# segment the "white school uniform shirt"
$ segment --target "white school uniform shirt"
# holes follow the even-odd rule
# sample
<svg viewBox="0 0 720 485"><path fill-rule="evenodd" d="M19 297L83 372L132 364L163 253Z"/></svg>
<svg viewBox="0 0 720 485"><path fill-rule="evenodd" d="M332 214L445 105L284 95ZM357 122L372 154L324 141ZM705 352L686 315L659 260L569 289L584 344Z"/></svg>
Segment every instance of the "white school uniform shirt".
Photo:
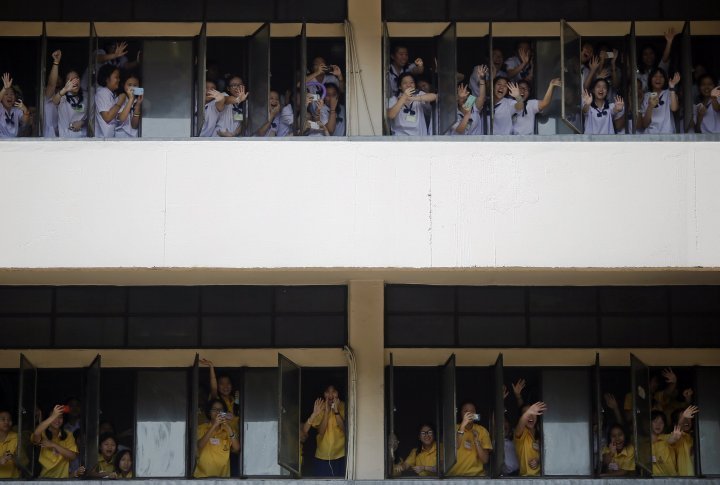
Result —
<svg viewBox="0 0 720 485"><path fill-rule="evenodd" d="M515 446L513 440L508 439L504 439L504 457L503 472L505 475L509 475L519 470L519 461L517 455Z"/></svg>
<svg viewBox="0 0 720 485"><path fill-rule="evenodd" d="M493 132L494 135L510 135L512 132L513 115L522 111L516 110L515 105L518 102L514 99L505 97L494 105ZM488 128L490 125L490 113L486 117L486 121Z"/></svg>
<svg viewBox="0 0 720 485"><path fill-rule="evenodd" d="M109 111L116 104L117 98L113 92L106 87L98 87L95 97L95 137L100 138L115 138L115 128L117 124L117 116L107 124L99 113Z"/></svg>
<svg viewBox="0 0 720 485"><path fill-rule="evenodd" d="M289 104L284 106L278 114L272 120L269 128L263 137L279 137L292 136L294 117L292 106Z"/></svg>
<svg viewBox="0 0 720 485"><path fill-rule="evenodd" d="M217 126L217 131L227 131L233 133L242 125L246 118L246 103L243 102L238 104L226 104L222 113L220 113Z"/></svg>
<svg viewBox="0 0 720 485"><path fill-rule="evenodd" d="M538 113L540 113L539 102L536 98L525 102L525 106L523 110L515 113L512 117L512 129L511 134L516 135L533 135L535 132L535 118Z"/></svg>
<svg viewBox="0 0 720 485"><path fill-rule="evenodd" d="M658 93L659 99L658 105L654 108L649 107L650 92L645 94L642 103L641 112L645 114L648 109L653 109L651 121L650 125L645 128L645 134L675 134L675 122L673 114L670 109L670 92L666 89Z"/></svg>
<svg viewBox="0 0 720 485"><path fill-rule="evenodd" d="M420 101L414 101L404 106L394 119L390 120L391 130L393 136L428 136L429 132L426 120L426 112L430 104ZM398 97L394 96L388 100L388 109L392 108L398 101ZM417 96L421 96L427 93L418 90Z"/></svg>
<svg viewBox="0 0 720 485"><path fill-rule="evenodd" d="M407 72L414 74L418 68L417 64L411 63L399 71L396 69L394 64L391 64L388 69L387 75L389 91L390 92L386 94L396 93L398 90L398 85L399 77L403 74Z"/></svg>
<svg viewBox="0 0 720 485"><path fill-rule="evenodd" d="M720 133L720 113L713 108L712 99L711 99L705 104L706 112L701 123L701 132L705 134L715 134ZM696 124L697 122L697 117L698 105L693 105L693 119Z"/></svg>
<svg viewBox="0 0 720 485"><path fill-rule="evenodd" d="M21 109L13 106L8 112L4 107L0 107L2 113L2 117L0 117L0 138L14 138L19 136L21 126L24 126L22 122L23 113Z"/></svg>
<svg viewBox="0 0 720 485"><path fill-rule="evenodd" d="M344 106L338 104L336 108L336 118L335 129L333 133L330 133L330 136L345 136L345 117L346 115ZM324 105L321 111L320 120L325 126L329 122L330 116L330 108L328 105ZM320 136L324 135L324 130L310 130L309 136ZM311 107L311 112L314 113L314 103Z"/></svg>
<svg viewBox="0 0 720 485"><path fill-rule="evenodd" d="M135 106L132 106L130 112L124 122L118 118L117 125L115 129L115 134L116 138L138 138L138 129L132 127L131 123L135 112ZM126 100L122 107L118 112L118 114L124 110L129 100Z"/></svg>
<svg viewBox="0 0 720 485"><path fill-rule="evenodd" d="M95 60L95 73L97 74L101 66L106 64L110 64L118 68L118 69L122 69L128 61L127 57L123 56L118 58L107 61L103 63L99 63ZM89 71L90 70L86 69L81 77L81 83L80 81L81 88L85 91L89 90L88 89ZM97 55L105 55L108 53L103 49L97 49L93 54L93 59L97 59Z"/></svg>
<svg viewBox="0 0 720 485"><path fill-rule="evenodd" d="M58 137L59 130L58 129L58 111L57 107L52 100L53 96L45 97L44 106L44 117L43 138L54 138Z"/></svg>
<svg viewBox="0 0 720 485"><path fill-rule="evenodd" d="M470 117L466 126L464 133L458 133L456 130L464 118L464 113L459 107L456 111L456 122L451 127L446 134L451 136L474 135L483 135L484 133L481 110L479 110L475 104L472 105Z"/></svg>
<svg viewBox="0 0 720 485"><path fill-rule="evenodd" d="M620 118L624 115L624 109L618 113L614 113L615 103L606 103L599 107L593 104L584 115L584 134L616 134L613 121Z"/></svg>
<svg viewBox="0 0 720 485"><path fill-rule="evenodd" d="M59 104L57 105L58 117L58 124L59 136L62 138L83 138L87 137L87 121L88 117L87 108L88 100L85 92L81 103L78 96L61 96ZM70 124L81 120L85 122L79 131L74 131L70 130Z"/></svg>
<svg viewBox="0 0 720 485"><path fill-rule="evenodd" d="M217 101L213 99L204 104L204 116L202 128L199 137L218 137L217 128L221 113L216 106Z"/></svg>
<svg viewBox="0 0 720 485"><path fill-rule="evenodd" d="M322 84L334 84L339 90L340 86L340 82L338 78L334 75L329 73L326 73L321 81L317 79L313 79L313 80ZM307 91L308 93L313 94L321 93L322 89L316 85L306 85Z"/></svg>
<svg viewBox="0 0 720 485"><path fill-rule="evenodd" d="M533 71L532 62L530 62L527 66L512 78L511 77L511 81L516 82L529 77L532 76ZM522 62L518 56L513 56L505 61L505 66L506 72L516 68L522 64Z"/></svg>

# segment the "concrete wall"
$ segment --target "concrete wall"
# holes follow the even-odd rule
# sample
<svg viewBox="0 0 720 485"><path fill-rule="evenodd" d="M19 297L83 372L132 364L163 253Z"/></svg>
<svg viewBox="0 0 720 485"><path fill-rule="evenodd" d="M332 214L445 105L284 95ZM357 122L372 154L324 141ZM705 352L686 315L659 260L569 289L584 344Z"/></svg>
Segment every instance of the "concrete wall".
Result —
<svg viewBox="0 0 720 485"><path fill-rule="evenodd" d="M510 268L720 268L719 168L716 143L474 142L298 141L225 141L53 142L0 142L0 268Z"/></svg>

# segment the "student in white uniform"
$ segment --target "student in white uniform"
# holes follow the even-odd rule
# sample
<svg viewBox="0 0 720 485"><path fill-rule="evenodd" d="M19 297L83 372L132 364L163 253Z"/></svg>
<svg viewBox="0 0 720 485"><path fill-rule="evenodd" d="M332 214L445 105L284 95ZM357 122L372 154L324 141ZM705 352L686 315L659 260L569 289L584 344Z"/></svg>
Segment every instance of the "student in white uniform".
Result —
<svg viewBox="0 0 720 485"><path fill-rule="evenodd" d="M673 41L677 33L672 27L664 35L666 43L661 60L657 63L657 55L654 49L651 45L644 46L641 51L639 71L638 77L643 84L643 90L649 91L649 80L651 71L658 67L662 68L666 73L669 72L671 50Z"/></svg>
<svg viewBox="0 0 720 485"><path fill-rule="evenodd" d="M87 138L88 102L80 84L80 79L78 71L73 70L69 70L66 75L66 82L63 88L51 98L53 103L57 107L58 117L58 125L59 137L64 138Z"/></svg>
<svg viewBox="0 0 720 485"><path fill-rule="evenodd" d="M594 47L588 41L582 44L580 56L581 68L581 82L584 89L589 89L590 84L593 79L590 79L590 75L591 71L590 64L595 59L594 52Z"/></svg>
<svg viewBox="0 0 720 485"><path fill-rule="evenodd" d="M694 107L694 113L695 131L698 133L715 134L720 133L720 86L716 86L716 81L708 74L703 74L698 79L699 102Z"/></svg>
<svg viewBox="0 0 720 485"><path fill-rule="evenodd" d="M423 74L424 70L424 61L420 58L415 59L414 63L409 63L409 55L408 50L405 46L397 45L393 47L391 55L391 63L388 69L387 75L389 92L387 94L388 97L395 96L399 89L401 76L406 73L410 73L416 76Z"/></svg>
<svg viewBox="0 0 720 485"><path fill-rule="evenodd" d="M545 95L542 100L532 99L528 99L531 91L531 87L529 82L524 80L518 83L519 94L522 99L523 107L522 111L513 115L512 122L512 135L531 135L535 133L535 118L538 113L541 113L550 105L555 87L561 87L561 80L558 78L551 80L546 91Z"/></svg>
<svg viewBox="0 0 720 485"><path fill-rule="evenodd" d="M457 103L456 122L452 125L447 134L451 136L464 135L484 135L484 130L482 116L482 110L485 104L486 98L486 82L485 78L488 72L487 66L483 65L475 67L474 77L478 79L476 88L478 95L473 103L468 105L468 100L470 93L467 85L459 84L457 91Z"/></svg>
<svg viewBox="0 0 720 485"><path fill-rule="evenodd" d="M3 88L0 91L0 103L2 107L3 116L0 119L0 138L14 138L20 136L21 129L27 126L31 123L31 119L29 109L24 105L23 101L18 98L16 89L13 85L11 75L7 72L2 75Z"/></svg>
<svg viewBox="0 0 720 485"><path fill-rule="evenodd" d="M650 88L644 96L640 111L644 113L640 121L644 129L646 134L671 134L675 133L675 122L673 114L679 110L679 103L678 96L675 89L680 81L680 74L676 73L670 81L662 68L657 68L649 72L648 77Z"/></svg>
<svg viewBox="0 0 720 485"><path fill-rule="evenodd" d="M267 121L259 128L255 135L259 137L281 137L292 136L293 132L293 126L294 118L292 106L291 104L282 105L280 101L280 96L277 91L271 90L269 97L269 109Z"/></svg>
<svg viewBox="0 0 720 485"><path fill-rule="evenodd" d="M616 96L613 103L608 100L609 85L605 79L597 78L593 84L592 91L584 90L582 101L582 112L584 116L584 134L615 134L624 128L624 101L620 96Z"/></svg>
<svg viewBox="0 0 720 485"><path fill-rule="evenodd" d="M126 96L123 92L118 96L114 93L118 90L120 82L120 76L119 69L110 64L105 64L100 69L98 73L98 87L95 96L95 138L114 138L117 124L117 116L125 101Z"/></svg>
<svg viewBox="0 0 720 485"><path fill-rule="evenodd" d="M142 114L142 103L144 98L144 94L135 95L135 88L140 88L140 81L136 74L128 73L122 81L123 90L126 96L125 101L118 115L118 120L116 128L116 138L137 138Z"/></svg>
<svg viewBox="0 0 720 485"><path fill-rule="evenodd" d="M217 134L221 137L235 137L243 135L247 120L246 117L246 106L245 102L250 94L246 90L244 83L240 76L235 75L230 78L227 87L227 98L225 102L225 108L219 118Z"/></svg>
<svg viewBox="0 0 720 485"><path fill-rule="evenodd" d="M492 134L497 135L510 135L512 131L512 123L513 115L522 111L523 107L523 103L519 93L519 88L514 84L510 84L507 78L501 77L497 77L494 81L494 89L492 103L492 109L494 109L494 116L492 126ZM510 93L514 93L515 99L506 96ZM490 126L489 114L486 126Z"/></svg>
<svg viewBox="0 0 720 485"><path fill-rule="evenodd" d="M326 96L322 103L320 119L327 129L329 136L345 136L345 123L346 115L344 107L340 102L340 94L337 87L332 84L325 84ZM311 112L315 113L314 107Z"/></svg>
<svg viewBox="0 0 720 485"><path fill-rule="evenodd" d="M127 42L108 43L103 46L105 47L99 49L94 52L95 62L94 69L97 74L103 65L109 64L119 69L133 69L139 62L129 62L126 56L128 47ZM89 70L86 69L81 78L81 86L83 90L88 91ZM138 52L138 59L140 54Z"/></svg>
<svg viewBox="0 0 720 485"><path fill-rule="evenodd" d="M52 53L53 62L49 72L44 95L44 115L43 138L55 138L59 136L58 123L58 110L57 106L53 101L54 95L59 91L58 87L60 79L59 72L59 67L62 56L61 50L57 50ZM62 89L62 84L59 88Z"/></svg>
<svg viewBox="0 0 720 485"><path fill-rule="evenodd" d="M508 80L515 82L522 80L532 81L533 77L533 54L530 42L526 40L521 40L516 45L516 52L514 56L505 61L505 64Z"/></svg>
<svg viewBox="0 0 720 485"><path fill-rule="evenodd" d="M313 59L311 73L306 76L306 82L315 81L324 85L331 84L335 85L341 92L345 92L345 84L344 77L338 65L327 65L325 59L321 57L317 57ZM313 94L319 93L321 90L319 86L315 85L306 86L307 91Z"/></svg>
<svg viewBox="0 0 720 485"><path fill-rule="evenodd" d="M206 81L206 92L205 99L203 123L199 137L218 137L217 130L217 126L221 115L225 107L225 101L229 98L217 90L215 82L211 81Z"/></svg>
<svg viewBox="0 0 720 485"><path fill-rule="evenodd" d="M486 74L483 80L489 84L489 80L498 76L503 77L507 77L502 51L499 49L493 49L493 56L492 63L489 70L485 70ZM474 67L468 85L472 95L479 97L479 90L478 88L480 79L479 77L478 70L481 66L479 65Z"/></svg>
<svg viewBox="0 0 720 485"><path fill-rule="evenodd" d="M409 73L404 73L398 78L399 88L398 93L388 101L387 117L390 121L390 127L393 136L428 136L428 127L426 123L426 117L430 115L430 103L435 102L437 98L436 94L416 90L414 76Z"/></svg>

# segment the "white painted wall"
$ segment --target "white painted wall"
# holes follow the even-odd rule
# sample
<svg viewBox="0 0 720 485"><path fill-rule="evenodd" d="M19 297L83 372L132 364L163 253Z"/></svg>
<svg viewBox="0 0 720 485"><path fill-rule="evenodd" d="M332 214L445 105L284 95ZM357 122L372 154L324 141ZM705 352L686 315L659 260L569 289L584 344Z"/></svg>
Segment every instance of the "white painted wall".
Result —
<svg viewBox="0 0 720 485"><path fill-rule="evenodd" d="M578 267L720 267L720 163L715 142L485 142L315 141L298 139L263 141L174 141L0 142L0 268L187 267L263 268L396 267L427 268Z"/></svg>

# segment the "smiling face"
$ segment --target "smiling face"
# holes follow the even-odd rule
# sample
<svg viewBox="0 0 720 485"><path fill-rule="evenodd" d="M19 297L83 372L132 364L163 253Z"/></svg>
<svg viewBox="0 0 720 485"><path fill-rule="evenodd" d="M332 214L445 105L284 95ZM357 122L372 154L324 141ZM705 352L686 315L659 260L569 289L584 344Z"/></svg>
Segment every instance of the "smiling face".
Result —
<svg viewBox="0 0 720 485"><path fill-rule="evenodd" d="M279 106L280 102L280 97L278 92L276 91L271 91L269 97L269 106L272 108Z"/></svg>
<svg viewBox="0 0 720 485"><path fill-rule="evenodd" d="M520 93L523 98L523 99L527 100L531 90L529 83L525 81L520 81L518 84L519 89Z"/></svg>
<svg viewBox="0 0 720 485"><path fill-rule="evenodd" d="M651 421L651 425L652 431L654 434L659 435L663 433L665 429L665 422L663 418L663 417L658 415Z"/></svg>
<svg viewBox="0 0 720 485"><path fill-rule="evenodd" d="M233 76L228 82L227 89L228 93L237 96L240 91L240 87L244 86L243 80L238 76Z"/></svg>
<svg viewBox="0 0 720 485"><path fill-rule="evenodd" d="M126 474L130 472L132 468L132 457L129 451L124 453L118 463L118 467L119 467L121 472Z"/></svg>
<svg viewBox="0 0 720 485"><path fill-rule="evenodd" d="M106 87L110 90L112 91L116 91L118 89L120 81L120 72L116 68L108 78L106 83Z"/></svg>
<svg viewBox="0 0 720 485"><path fill-rule="evenodd" d="M409 75L405 76L404 75L400 81L400 91L403 92L410 88L415 89L416 87L415 81L413 77Z"/></svg>
<svg viewBox="0 0 720 485"><path fill-rule="evenodd" d="M701 95L705 98L709 98L711 91L715 88L715 84L712 78L708 76L704 76L706 77L701 78L699 85L699 91Z"/></svg>
<svg viewBox="0 0 720 485"><path fill-rule="evenodd" d="M331 385L326 388L324 392L324 399L331 404L337 400L338 400L338 393L337 389L333 386Z"/></svg>
<svg viewBox="0 0 720 485"><path fill-rule="evenodd" d="M14 89L8 89L0 101L2 105L6 110L10 111L16 101L16 95Z"/></svg>
<svg viewBox="0 0 720 485"><path fill-rule="evenodd" d="M582 46L581 53L581 61L582 63L586 63L593 57L594 51L594 50L591 44L587 43Z"/></svg>
<svg viewBox="0 0 720 485"><path fill-rule="evenodd" d="M496 101L502 99L507 95L508 91L508 83L506 79L498 79L495 81L494 92L494 96Z"/></svg>
<svg viewBox="0 0 720 485"><path fill-rule="evenodd" d="M656 71L653 75L650 81L651 90L657 92L661 91L664 89L666 81L665 76L660 71ZM659 385L656 378L654 389L650 388L652 390L658 389Z"/></svg>
<svg viewBox="0 0 720 485"><path fill-rule="evenodd" d="M420 429L418 438L423 445L427 447L431 445L434 441L434 432L430 426L424 425Z"/></svg>
<svg viewBox="0 0 720 485"><path fill-rule="evenodd" d="M210 95L210 91L216 90L217 88L215 82L211 81L206 81L206 96L205 98L206 102L212 100L214 96Z"/></svg>
<svg viewBox="0 0 720 485"><path fill-rule="evenodd" d="M396 66L401 67L405 66L408 62L409 58L409 54L407 48L403 47L397 47L391 55L391 59Z"/></svg>
<svg viewBox="0 0 720 485"><path fill-rule="evenodd" d="M51 422L49 428L50 426L51 430L57 431L62 427L64 420L64 419L63 415L60 415Z"/></svg>
<svg viewBox="0 0 720 485"><path fill-rule="evenodd" d="M12 427L12 418L9 412L4 411L0 413L0 432L6 433L10 431Z"/></svg>
<svg viewBox="0 0 720 485"><path fill-rule="evenodd" d="M610 436L611 441L615 446L618 451L623 450L625 443L625 436L623 431L620 427L616 427L612 429Z"/></svg>
<svg viewBox="0 0 720 485"><path fill-rule="evenodd" d="M115 453L117 449L117 445L114 438L108 438L100 443L100 452L102 456L107 460L105 461L110 461L112 457Z"/></svg>
<svg viewBox="0 0 720 485"><path fill-rule="evenodd" d="M650 67L654 65L656 61L656 53L652 47L645 47L641 54L642 61L645 66Z"/></svg>
<svg viewBox="0 0 720 485"><path fill-rule="evenodd" d="M313 72L317 71L320 67L321 66L323 65L327 66L325 59L322 57L317 57L313 59L312 64L312 68Z"/></svg>
<svg viewBox="0 0 720 485"><path fill-rule="evenodd" d="M526 428L530 429L534 429L537 423L536 418L537 420L537 416L533 414L530 414L527 421ZM524 406L521 411L524 414L530 407L531 406Z"/></svg>
<svg viewBox="0 0 720 485"><path fill-rule="evenodd" d="M602 81L599 81L595 83L593 90L594 99L597 101L602 101L604 102L607 96L608 92L608 86L606 82Z"/></svg>
<svg viewBox="0 0 720 485"><path fill-rule="evenodd" d="M232 382L229 377L223 376L218 379L218 390L219 394L226 397L230 396L233 390Z"/></svg>

